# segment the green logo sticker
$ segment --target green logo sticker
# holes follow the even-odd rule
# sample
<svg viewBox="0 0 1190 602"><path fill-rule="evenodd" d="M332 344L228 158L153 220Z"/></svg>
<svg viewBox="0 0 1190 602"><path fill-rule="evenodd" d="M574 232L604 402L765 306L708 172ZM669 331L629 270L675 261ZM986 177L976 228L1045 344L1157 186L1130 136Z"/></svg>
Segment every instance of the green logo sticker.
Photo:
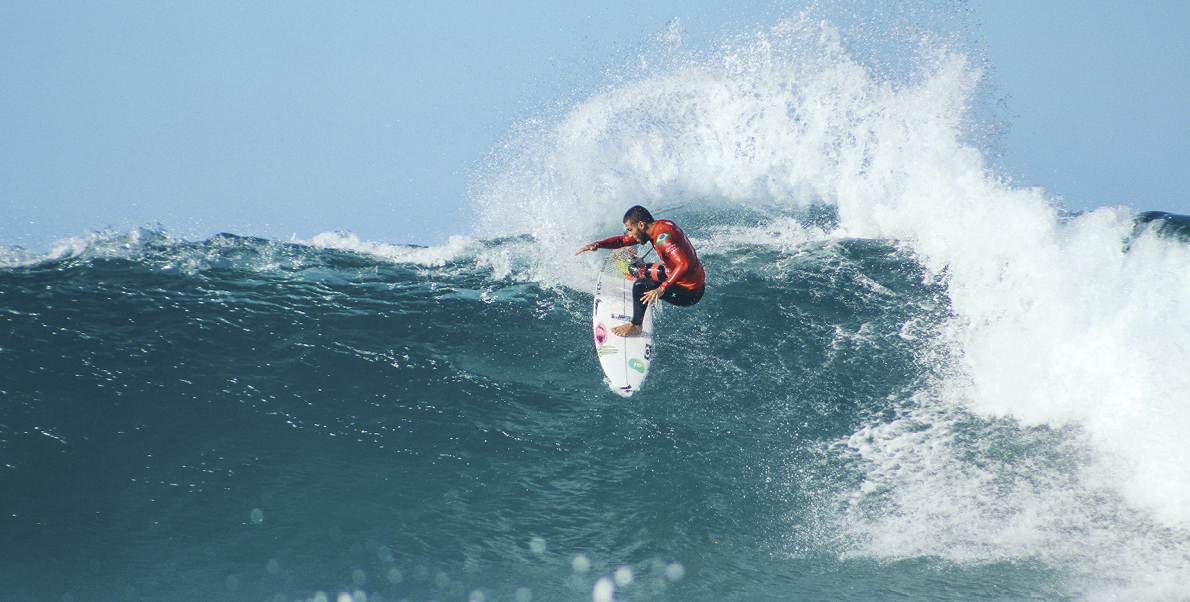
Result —
<svg viewBox="0 0 1190 602"><path fill-rule="evenodd" d="M629 367L643 374L645 371L645 365L643 361L636 358L632 358L628 363Z"/></svg>
<svg viewBox="0 0 1190 602"><path fill-rule="evenodd" d="M669 239L671 235L670 233L661 233L657 238L657 243L661 243Z"/></svg>

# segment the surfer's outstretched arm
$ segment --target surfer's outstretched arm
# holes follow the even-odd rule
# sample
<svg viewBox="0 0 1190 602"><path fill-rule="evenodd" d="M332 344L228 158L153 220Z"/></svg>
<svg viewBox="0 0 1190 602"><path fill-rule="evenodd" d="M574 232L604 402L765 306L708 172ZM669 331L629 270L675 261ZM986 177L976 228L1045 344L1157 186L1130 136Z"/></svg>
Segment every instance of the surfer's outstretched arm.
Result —
<svg viewBox="0 0 1190 602"><path fill-rule="evenodd" d="M614 249L640 244L640 241L628 235L624 235L601 240L584 246L577 251L575 255L588 251L593 251L597 249Z"/></svg>

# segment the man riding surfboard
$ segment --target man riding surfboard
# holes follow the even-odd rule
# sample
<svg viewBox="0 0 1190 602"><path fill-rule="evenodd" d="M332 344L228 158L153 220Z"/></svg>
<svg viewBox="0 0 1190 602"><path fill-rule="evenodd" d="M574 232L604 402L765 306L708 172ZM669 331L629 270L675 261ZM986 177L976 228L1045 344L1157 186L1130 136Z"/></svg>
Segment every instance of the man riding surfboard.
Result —
<svg viewBox="0 0 1190 602"><path fill-rule="evenodd" d="M647 305L661 300L677 306L692 306L702 298L705 288L705 272L689 240L678 226L669 220L654 220L648 210L639 205L631 208L624 214L625 235L609 238L583 246L575 254L598 249L613 249L651 242L662 263L644 264L637 268L633 285L634 312L631 322L612 329L612 333L622 337L639 335Z"/></svg>

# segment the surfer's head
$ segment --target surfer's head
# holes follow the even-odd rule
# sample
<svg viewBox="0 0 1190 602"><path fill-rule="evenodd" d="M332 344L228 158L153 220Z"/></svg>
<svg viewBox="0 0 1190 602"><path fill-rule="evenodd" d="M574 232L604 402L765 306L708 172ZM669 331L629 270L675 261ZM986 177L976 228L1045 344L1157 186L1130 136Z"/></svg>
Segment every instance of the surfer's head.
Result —
<svg viewBox="0 0 1190 602"><path fill-rule="evenodd" d="M643 207L638 205L631 208L627 211L624 217L624 224L629 235L633 237L641 243L649 242L649 232L654 221L648 210Z"/></svg>
<svg viewBox="0 0 1190 602"><path fill-rule="evenodd" d="M633 223L641 221L651 224L655 221L648 210L642 206L637 205L628 209L624 216L624 222L633 222Z"/></svg>

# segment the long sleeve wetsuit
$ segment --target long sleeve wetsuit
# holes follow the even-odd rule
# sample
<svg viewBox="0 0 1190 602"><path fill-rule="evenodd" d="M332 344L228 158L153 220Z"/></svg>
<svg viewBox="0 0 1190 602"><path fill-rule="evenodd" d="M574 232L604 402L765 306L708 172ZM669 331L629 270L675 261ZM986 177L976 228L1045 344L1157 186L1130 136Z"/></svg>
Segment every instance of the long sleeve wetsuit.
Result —
<svg viewBox="0 0 1190 602"><path fill-rule="evenodd" d="M670 220L656 220L650 228L649 233L650 240L662 263L642 265L635 275L636 279L633 286L634 312L632 323L639 326L643 323L645 308L642 298L645 292L660 287L665 290L660 299L674 305L687 306L697 303L701 298L705 289L705 272L690 242L681 229ZM612 249L642 244L629 234L595 242L595 247L603 249Z"/></svg>

